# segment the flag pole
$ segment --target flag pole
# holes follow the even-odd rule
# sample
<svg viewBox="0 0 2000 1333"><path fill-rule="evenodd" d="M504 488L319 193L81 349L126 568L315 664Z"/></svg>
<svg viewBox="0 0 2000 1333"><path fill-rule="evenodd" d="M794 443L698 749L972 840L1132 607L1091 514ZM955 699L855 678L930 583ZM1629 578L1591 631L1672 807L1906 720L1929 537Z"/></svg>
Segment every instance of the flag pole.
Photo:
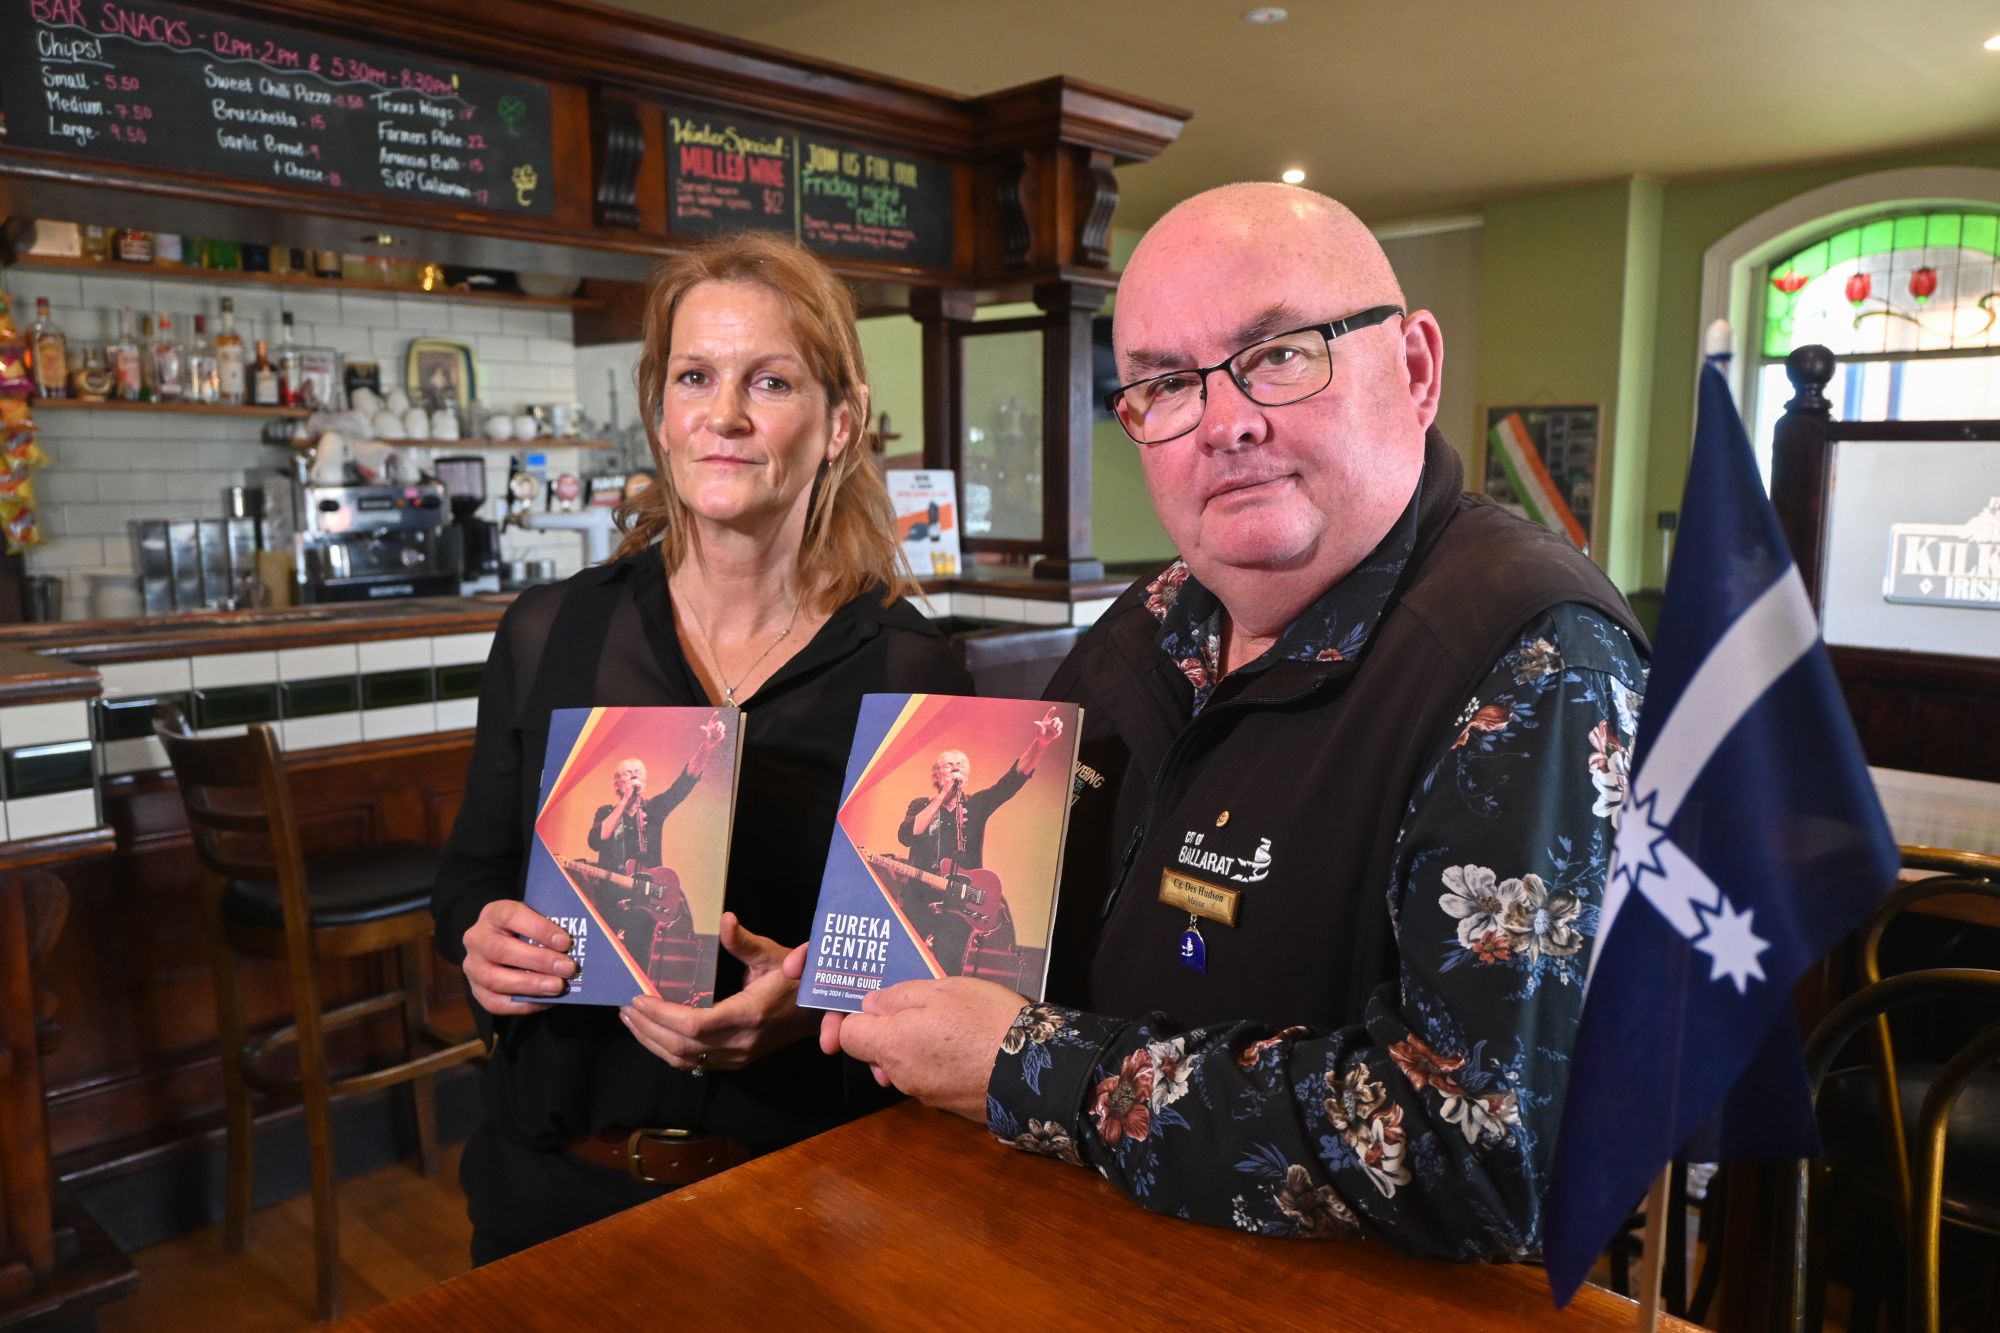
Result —
<svg viewBox="0 0 2000 1333"><path fill-rule="evenodd" d="M1640 1333L1656 1333L1661 1303L1667 1214L1672 1196L1671 1183L1675 1164L1670 1161L1650 1185L1644 1208L1644 1223L1639 1261L1639 1278L1640 1290L1636 1326Z"/></svg>

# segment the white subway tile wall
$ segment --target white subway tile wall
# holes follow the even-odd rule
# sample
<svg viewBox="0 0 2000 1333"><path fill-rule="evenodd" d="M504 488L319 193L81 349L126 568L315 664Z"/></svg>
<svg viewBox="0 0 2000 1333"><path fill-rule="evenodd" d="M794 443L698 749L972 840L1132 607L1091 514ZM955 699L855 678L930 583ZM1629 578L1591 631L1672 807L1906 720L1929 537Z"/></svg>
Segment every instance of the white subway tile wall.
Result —
<svg viewBox="0 0 2000 1333"><path fill-rule="evenodd" d="M172 313L182 338L191 337L193 313L208 313L212 331L222 295L234 300L237 329L249 343L262 336L276 347L281 311L291 310L300 344L335 348L348 360L375 360L387 388L401 382L406 346L415 337L451 337L470 343L478 360L478 399L489 408L517 412L529 404L573 401L576 394L571 312L437 298L154 281L142 273L108 268L104 274L10 270L7 282L21 309L46 296L73 344L106 344L116 337L119 309ZM285 466L286 452L260 443L261 418L108 411L47 411L38 417L41 442L52 460L35 478L44 543L27 554L28 572L63 578L65 618L87 617L91 572L132 573L133 565L127 523L133 519L219 517L229 486L261 483L268 471ZM570 533L510 530L503 537L504 559L553 559L561 576L582 567L582 538ZM546 471L587 473L606 458L600 452L548 447ZM489 498L503 495L510 456L506 449L485 449ZM491 498L483 516L497 518L501 504ZM419 466L429 463L429 451L416 451Z"/></svg>
<svg viewBox="0 0 2000 1333"><path fill-rule="evenodd" d="M10 749L91 738L89 703L83 699L56 702L0 708L0 748Z"/></svg>
<svg viewBox="0 0 2000 1333"><path fill-rule="evenodd" d="M93 828L99 823L97 789L90 788L6 801L4 805L7 836L10 840L21 840Z"/></svg>

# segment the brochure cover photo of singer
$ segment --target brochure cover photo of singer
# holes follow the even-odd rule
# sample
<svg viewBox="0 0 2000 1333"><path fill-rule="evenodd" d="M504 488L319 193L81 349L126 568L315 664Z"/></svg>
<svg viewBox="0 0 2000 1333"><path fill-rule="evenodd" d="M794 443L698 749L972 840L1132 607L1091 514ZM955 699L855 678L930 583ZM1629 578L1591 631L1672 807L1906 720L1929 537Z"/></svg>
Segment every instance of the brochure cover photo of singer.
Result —
<svg viewBox="0 0 2000 1333"><path fill-rule="evenodd" d="M856 1012L868 994L906 979L981 976L1038 999L1044 987L1081 714L1076 705L935 695L869 695L863 699L815 918L799 1001L804 1007Z"/></svg>
<svg viewBox="0 0 2000 1333"><path fill-rule="evenodd" d="M527 905L563 926L575 940L570 954L580 969L561 996L535 998L556 1003L622 1005L641 993L702 1007L712 1003L741 734L739 710L703 707L603 707L554 710L523 897Z"/></svg>

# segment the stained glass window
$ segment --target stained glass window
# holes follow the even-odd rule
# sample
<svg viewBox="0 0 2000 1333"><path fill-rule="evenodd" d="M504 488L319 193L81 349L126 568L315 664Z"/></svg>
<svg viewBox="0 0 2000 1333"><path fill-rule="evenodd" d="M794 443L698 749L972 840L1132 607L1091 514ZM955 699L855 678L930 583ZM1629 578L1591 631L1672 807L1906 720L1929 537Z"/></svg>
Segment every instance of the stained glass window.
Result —
<svg viewBox="0 0 2000 1333"><path fill-rule="evenodd" d="M1766 358L1782 358L1796 347L1818 342L1843 357L2000 348L2000 213L1951 211L1876 218L1845 228L1772 264L1768 271L1762 351Z"/></svg>

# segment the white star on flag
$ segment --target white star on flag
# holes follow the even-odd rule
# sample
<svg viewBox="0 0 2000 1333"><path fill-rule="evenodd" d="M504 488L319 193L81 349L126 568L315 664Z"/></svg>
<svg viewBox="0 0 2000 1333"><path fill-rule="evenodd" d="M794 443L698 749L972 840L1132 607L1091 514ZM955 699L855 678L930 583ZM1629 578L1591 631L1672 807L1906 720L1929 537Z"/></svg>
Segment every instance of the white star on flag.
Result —
<svg viewBox="0 0 2000 1333"><path fill-rule="evenodd" d="M1765 978L1758 958L1770 945L1751 930L1753 911L1737 912L1711 877L1668 836L1668 828L1693 786L1738 721L1818 640L1818 627L1795 566L1791 566L1741 614L1699 666L1634 774L1634 793L1625 807L1614 846L1597 936L1608 937L1614 921L1635 890L1672 926L1714 960L1711 981L1728 977L1742 994L1751 980ZM1593 952L1589 977L1594 977L1598 953Z"/></svg>

